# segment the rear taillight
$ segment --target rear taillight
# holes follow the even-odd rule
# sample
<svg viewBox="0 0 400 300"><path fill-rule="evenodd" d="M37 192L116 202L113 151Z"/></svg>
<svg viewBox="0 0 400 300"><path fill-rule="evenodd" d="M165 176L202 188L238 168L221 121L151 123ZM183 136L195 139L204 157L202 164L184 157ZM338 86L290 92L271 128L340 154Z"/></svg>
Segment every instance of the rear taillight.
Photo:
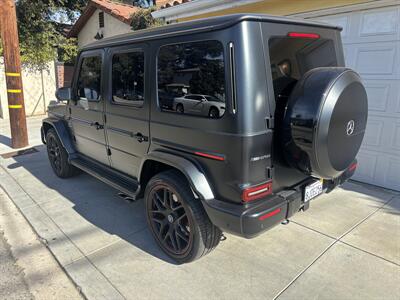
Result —
<svg viewBox="0 0 400 300"><path fill-rule="evenodd" d="M247 202L255 200L266 196L272 193L272 182L268 182L260 185L250 187L243 190L242 197L243 202Z"/></svg>
<svg viewBox="0 0 400 300"><path fill-rule="evenodd" d="M301 38L316 39L320 38L320 36L319 34L311 33L305 33L295 32L292 32L288 33L289 38L290 37Z"/></svg>

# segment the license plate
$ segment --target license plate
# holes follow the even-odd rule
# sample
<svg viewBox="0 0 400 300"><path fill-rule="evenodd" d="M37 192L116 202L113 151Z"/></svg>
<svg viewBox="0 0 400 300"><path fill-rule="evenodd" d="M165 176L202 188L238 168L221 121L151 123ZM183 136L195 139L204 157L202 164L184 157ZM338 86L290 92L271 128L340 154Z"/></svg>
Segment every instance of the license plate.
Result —
<svg viewBox="0 0 400 300"><path fill-rule="evenodd" d="M322 180L319 180L307 186L306 185L305 191L304 202L307 202L312 199L321 194L322 194L323 190L323 184Z"/></svg>

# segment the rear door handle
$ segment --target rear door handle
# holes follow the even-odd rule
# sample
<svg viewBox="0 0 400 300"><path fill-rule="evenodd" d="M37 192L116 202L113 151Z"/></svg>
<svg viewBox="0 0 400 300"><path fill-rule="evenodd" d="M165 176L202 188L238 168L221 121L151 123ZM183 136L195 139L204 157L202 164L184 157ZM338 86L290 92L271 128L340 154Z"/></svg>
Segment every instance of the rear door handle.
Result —
<svg viewBox="0 0 400 300"><path fill-rule="evenodd" d="M139 143L141 143L145 141L148 141L148 137L144 136L142 133L138 132L134 137L136 138Z"/></svg>

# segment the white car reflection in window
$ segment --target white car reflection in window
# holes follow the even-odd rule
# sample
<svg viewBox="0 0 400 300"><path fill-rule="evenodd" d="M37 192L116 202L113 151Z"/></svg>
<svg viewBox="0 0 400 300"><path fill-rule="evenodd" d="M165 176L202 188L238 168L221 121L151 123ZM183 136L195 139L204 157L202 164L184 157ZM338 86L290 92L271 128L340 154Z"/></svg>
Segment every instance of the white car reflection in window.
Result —
<svg viewBox="0 0 400 300"><path fill-rule="evenodd" d="M174 102L173 107L175 111L182 114L186 114L206 116L210 118L217 118L222 117L225 111L225 103L221 100L216 97L208 95L194 94L188 94L182 97L174 98Z"/></svg>

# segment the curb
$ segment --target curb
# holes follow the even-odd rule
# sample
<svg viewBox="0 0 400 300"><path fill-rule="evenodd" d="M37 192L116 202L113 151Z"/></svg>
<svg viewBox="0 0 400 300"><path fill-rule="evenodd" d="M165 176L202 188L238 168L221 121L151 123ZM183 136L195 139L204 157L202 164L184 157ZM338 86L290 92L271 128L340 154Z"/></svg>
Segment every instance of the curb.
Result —
<svg viewBox="0 0 400 300"><path fill-rule="evenodd" d="M24 280L28 287L30 292L35 299L59 299L63 298L67 299L82 299L82 296L77 288L70 278L64 271L55 258L38 237L35 233L33 229L2 188L0 188L0 205L1 209L0 220L0 227L8 244L10 245L11 252L18 266L23 270L24 276Z"/></svg>

